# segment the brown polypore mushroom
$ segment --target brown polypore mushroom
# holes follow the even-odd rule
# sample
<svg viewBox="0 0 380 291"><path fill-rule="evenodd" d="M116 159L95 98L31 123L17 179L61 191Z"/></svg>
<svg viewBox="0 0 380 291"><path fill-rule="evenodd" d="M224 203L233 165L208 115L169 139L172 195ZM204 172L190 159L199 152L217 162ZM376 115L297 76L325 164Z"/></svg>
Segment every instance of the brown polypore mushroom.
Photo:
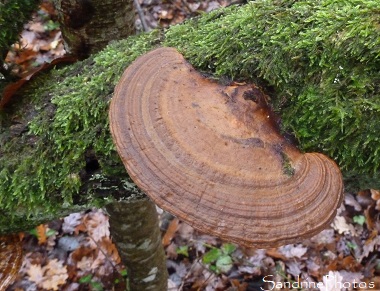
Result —
<svg viewBox="0 0 380 291"><path fill-rule="evenodd" d="M226 86L210 81L194 70L174 48L159 48L140 57L128 67L116 88L110 110L111 131L119 154L131 178L157 205L180 218L199 230L242 245L266 248L299 241L320 232L331 222L342 199L343 185L340 170L332 160L319 153L302 153L279 133L266 102L266 97L255 85Z"/></svg>

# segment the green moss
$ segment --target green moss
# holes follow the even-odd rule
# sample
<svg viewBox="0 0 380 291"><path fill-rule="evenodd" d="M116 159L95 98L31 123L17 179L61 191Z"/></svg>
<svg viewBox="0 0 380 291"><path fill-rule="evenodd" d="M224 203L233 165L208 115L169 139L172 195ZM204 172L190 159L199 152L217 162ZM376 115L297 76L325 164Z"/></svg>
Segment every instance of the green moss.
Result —
<svg viewBox="0 0 380 291"><path fill-rule="evenodd" d="M138 192L130 182L113 146L108 128L108 106L114 87L124 70L135 58L159 45L177 47L195 67L210 74L229 79L257 81L271 89L274 109L281 115L283 130L294 134L303 150L323 152L335 159L342 169L349 188L380 188L379 170L380 90L379 70L380 66L379 12L377 0L361 0L343 1L337 0L269 1L259 0L240 7L222 9L170 28L165 33L154 31L111 44L103 51L87 60L60 70L53 70L30 83L20 95L24 97L5 112L0 113L0 227L0 232L26 228L59 215L94 205L101 206L114 196L121 197L131 192Z"/></svg>
<svg viewBox="0 0 380 291"><path fill-rule="evenodd" d="M281 152L282 161L282 165L283 173L288 176L293 176L295 172L295 169L294 169L288 156L283 152Z"/></svg>
<svg viewBox="0 0 380 291"><path fill-rule="evenodd" d="M126 182L127 174L114 148L108 127L108 105L115 86L125 68L138 56L154 48L160 37L160 32L156 31L151 33L109 45L102 53L64 69L51 71L33 81L21 92L23 99L1 114L0 145L0 203L3 215L0 219L0 233L17 229L25 229L49 218L68 213L72 210L85 209L94 205L101 206L113 196L117 197L119 192L135 192L134 188ZM13 132L15 120L19 124L24 124L26 133L19 135ZM88 169L87 158L97 161L92 169ZM106 194L105 189L110 190Z"/></svg>

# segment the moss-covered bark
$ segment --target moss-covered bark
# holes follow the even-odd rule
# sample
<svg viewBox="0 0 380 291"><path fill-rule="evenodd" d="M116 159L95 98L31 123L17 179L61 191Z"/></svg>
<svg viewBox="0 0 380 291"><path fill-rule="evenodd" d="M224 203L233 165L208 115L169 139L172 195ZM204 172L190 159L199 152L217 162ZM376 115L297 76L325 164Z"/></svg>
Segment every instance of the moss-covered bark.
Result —
<svg viewBox="0 0 380 291"><path fill-rule="evenodd" d="M154 31L111 44L101 52L87 60L64 69L52 71L30 83L21 94L22 98L1 114L0 119L0 232L24 228L61 214L93 205L103 205L113 199L110 195L116 192L120 196L127 195L134 185L130 183L114 149L108 129L108 106L114 87L125 68L138 56L158 46L175 46L197 68L222 80L255 80L266 86L273 96L272 103L282 119L283 130L295 135L303 150L323 152L335 159L343 171L347 186L351 188L380 188L379 166L380 142L378 135L380 128L380 64L379 11L378 0L307 0L301 1L279 0L269 1L259 0L240 7L232 7L207 14L181 25L174 26L164 32Z"/></svg>
<svg viewBox="0 0 380 291"><path fill-rule="evenodd" d="M2 210L0 216L0 233L29 228L43 221L75 211L85 209L92 205L100 206L115 199L139 192L129 180L125 170L113 146L108 127L108 104L116 83L126 66L140 54L151 49L161 36L156 32L152 34L129 38L126 44L135 49L125 52L125 42L113 44L103 53L61 70L53 70L35 79L21 92L22 98L16 98L16 103L0 112L0 204Z"/></svg>

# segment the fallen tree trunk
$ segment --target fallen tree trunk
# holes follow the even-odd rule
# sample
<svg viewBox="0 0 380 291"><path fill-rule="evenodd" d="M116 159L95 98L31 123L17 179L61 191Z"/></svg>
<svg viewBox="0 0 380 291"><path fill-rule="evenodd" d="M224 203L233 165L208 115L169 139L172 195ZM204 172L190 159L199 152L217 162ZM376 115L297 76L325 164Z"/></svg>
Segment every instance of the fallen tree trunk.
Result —
<svg viewBox="0 0 380 291"><path fill-rule="evenodd" d="M2 110L0 118L0 233L27 229L42 222L95 205L99 207L129 197L138 191L128 177L116 153L108 130L108 105L115 85L126 67L138 56L158 46L172 46L177 48L194 66L222 82L233 80L259 82L272 96L272 105L281 117L283 132L294 134L302 149L322 152L335 159L343 171L347 188L379 188L379 125L380 95L378 19L378 5L376 0L356 0L349 3L338 1L283 1L256 1L243 6L219 10L163 31L154 31L111 44L106 49L84 61L62 69L50 71L36 78L24 87L12 104Z"/></svg>

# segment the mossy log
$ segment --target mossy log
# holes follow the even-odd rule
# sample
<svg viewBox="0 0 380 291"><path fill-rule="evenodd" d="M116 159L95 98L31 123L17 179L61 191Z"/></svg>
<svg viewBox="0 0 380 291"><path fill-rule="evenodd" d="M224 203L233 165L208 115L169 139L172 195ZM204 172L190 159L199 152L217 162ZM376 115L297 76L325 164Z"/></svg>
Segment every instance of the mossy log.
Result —
<svg viewBox="0 0 380 291"><path fill-rule="evenodd" d="M124 199L140 192L129 179L116 153L108 128L108 106L115 86L126 67L138 56L159 46L171 46L177 48L196 68L220 82L241 81L257 82L272 96L271 104L281 118L281 126L284 134L293 135L302 150L323 152L334 159L342 169L347 189L379 188L380 122L380 12L377 0L308 0L298 1L282 0L270 1L258 0L239 7L235 6L215 11L163 31L157 30L112 43L102 51L86 60L64 68L51 70L33 80L19 92L19 97L0 113L0 233L24 229L67 213Z"/></svg>

